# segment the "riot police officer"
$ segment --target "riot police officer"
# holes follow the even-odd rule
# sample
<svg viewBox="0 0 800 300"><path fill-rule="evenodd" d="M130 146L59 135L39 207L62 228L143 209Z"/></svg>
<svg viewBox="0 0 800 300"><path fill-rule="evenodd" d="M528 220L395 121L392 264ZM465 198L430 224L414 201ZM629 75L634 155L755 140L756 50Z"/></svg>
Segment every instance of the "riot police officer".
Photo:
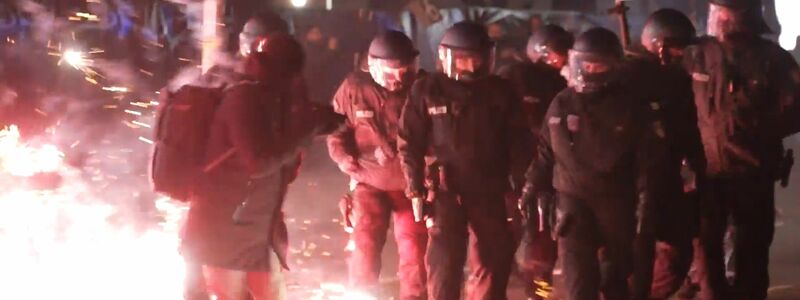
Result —
<svg viewBox="0 0 800 300"><path fill-rule="evenodd" d="M692 260L692 241L699 219L696 213L697 203L693 185L698 181L696 175L703 175L705 166L702 144L697 126L697 116L692 93L691 79L681 65L684 49L696 40L696 31L690 20L682 13L673 9L661 9L650 15L645 24L641 37L641 48L633 51L627 62L629 81L634 86L641 88L648 105L659 108L654 115L662 125L666 135L667 153L665 159L660 161L664 176L654 200L657 212L654 235L638 235L635 243L636 261L633 280L634 299L665 299L678 290L686 277Z"/></svg>
<svg viewBox="0 0 800 300"><path fill-rule="evenodd" d="M381 265L381 255L392 215L394 215L394 232L398 247L400 262L399 272L401 288L400 299L405 300L426 299L426 274L424 264L424 255L427 242L427 231L423 223L415 223L410 200L404 195L405 183L397 154L397 128L401 110L417 72L416 58L418 53L411 41L404 33L397 31L388 31L373 38L368 51L368 62L369 72L355 71L344 80L334 97L333 104L336 111L347 118L346 126L328 137L329 154L342 171L358 182L353 192L352 200L355 249L350 262L350 284L359 289L374 293L377 288Z"/></svg>
<svg viewBox="0 0 800 300"><path fill-rule="evenodd" d="M426 198L430 205L426 215L430 217L429 244L426 259L428 270L428 295L431 300L458 300L461 296L464 264L468 259L472 274L471 299L505 300L514 249L503 196L510 191L509 177L512 166L523 166L530 150L527 127L519 106L519 100L509 82L491 74L493 45L484 27L477 23L459 22L446 31L438 49L438 71L418 80L414 85L401 117L399 136L399 151L408 185L407 196L417 203ZM469 246L471 255L466 257Z"/></svg>
<svg viewBox="0 0 800 300"><path fill-rule="evenodd" d="M776 44L760 36L770 31L762 18L762 6L760 0L711 0L707 27L709 37L701 39L698 45L690 48L686 58L686 65L692 77L700 131L708 164L706 172L707 182L702 192L701 241L703 245L707 278L700 282L704 299L766 299L769 282L768 269L769 249L774 233L774 184L789 168L784 159L782 139L800 131L800 116L797 103L800 92L800 72L797 64L789 54ZM736 234L734 245L736 255L734 287L730 290L725 275L722 241L730 215Z"/></svg>
<svg viewBox="0 0 800 300"><path fill-rule="evenodd" d="M545 116L545 123L541 129L537 154L529 170L522 200L545 211L553 211L554 193L557 200L557 223L553 227L558 240L559 256L562 260L567 300L597 299L600 293L607 299L628 299L627 279L631 269L631 246L635 233L653 230L650 199L658 180L654 162L660 159L661 148L665 135L662 127L650 117L653 111L629 85L623 85L621 81L623 50L619 40L614 33L602 28L593 28L580 35L569 53L570 86L555 97ZM546 223L549 218L543 215L539 220Z"/></svg>
<svg viewBox="0 0 800 300"><path fill-rule="evenodd" d="M535 31L529 39L526 50L528 61L517 63L500 70L498 74L512 82L516 91L522 98L522 105L535 144L545 113L553 98L567 86L566 79L559 73L566 63L568 51L572 46L574 39L571 33L556 25L549 24ZM519 194L514 197L507 197L509 211L512 215L515 232L515 238L519 241L521 237L523 258L519 266L527 286L533 286L525 290L531 299L544 299L552 290L552 273L557 256L556 244L549 233L541 232L536 227L534 222L526 222L527 226L522 227L518 224L521 216L517 201ZM529 215L523 208L522 215Z"/></svg>

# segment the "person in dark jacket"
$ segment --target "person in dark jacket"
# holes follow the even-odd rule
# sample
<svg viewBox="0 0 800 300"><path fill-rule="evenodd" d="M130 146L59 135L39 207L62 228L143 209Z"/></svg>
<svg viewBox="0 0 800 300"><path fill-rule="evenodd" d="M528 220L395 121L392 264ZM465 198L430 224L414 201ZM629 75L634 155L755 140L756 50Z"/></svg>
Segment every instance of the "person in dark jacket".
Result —
<svg viewBox="0 0 800 300"><path fill-rule="evenodd" d="M537 155L530 167L521 202L538 208L544 215L532 217L540 222L540 231L552 228L558 239L559 256L563 263L564 287L567 299L580 300L596 300L601 293L605 299L628 299L627 279L631 271L631 247L635 233L653 230L651 199L659 175L653 163L660 159L665 134L661 125L650 118L654 110L646 105L641 96L620 81L623 51L618 38L614 33L602 28L593 28L578 37L569 55L570 87L558 94L550 105L540 132ZM549 220L554 209L558 218L555 226Z"/></svg>
<svg viewBox="0 0 800 300"><path fill-rule="evenodd" d="M245 24L239 36L239 51L229 57L221 57L209 71L199 77L196 72L200 69L195 68L177 76L167 88L175 91L189 79L193 84L213 88L220 88L237 83L242 78L237 69L247 55L255 41L276 33L288 34L288 24L276 13L267 10L258 12L252 15ZM206 300L208 297L203 280L201 267L186 261L186 281L183 295L189 300ZM287 113L298 115L307 110L308 97L305 91L305 81L300 75L291 83L292 89L284 92L291 94L292 102L284 101L281 109ZM292 182L297 175L302 159L298 153L297 159L287 161L283 168L284 176L284 184L282 188L285 194L288 189L288 184ZM307 121L307 118L293 118L288 121L294 123L290 127L295 128ZM281 236L286 236L285 224L277 224ZM281 238L281 244L286 244L285 238Z"/></svg>
<svg viewBox="0 0 800 300"><path fill-rule="evenodd" d="M566 79L559 73L566 63L568 51L572 46L574 39L571 33L556 25L549 24L542 27L532 34L528 41L526 52L529 61L517 63L502 69L497 73L502 77L511 81L518 95L522 96L522 107L526 115L531 134L535 145L544 116L553 98L567 86ZM523 215L530 215L524 210L533 208L518 209L518 203L519 195L511 195L507 200L508 210L512 219L517 243L521 238L523 256L520 268L527 285L533 287L526 290L530 299L545 299L552 291L552 274L557 256L556 244L549 233L541 232L536 228L520 225ZM527 222L526 225L534 225L536 222ZM536 153L531 153L532 158Z"/></svg>
<svg viewBox="0 0 800 300"><path fill-rule="evenodd" d="M666 299L680 288L686 277L692 261L693 251L692 243L699 222L694 184L705 171L705 161L702 144L697 124L697 115L692 92L691 78L681 66L683 50L696 40L696 31L690 20L681 12L671 9L662 9L653 13L646 22L641 37L641 48L634 49L626 62L628 70L626 82L640 89L645 95L646 104L659 109L654 116L663 124L667 149L666 159L662 160L663 180L654 201L657 212L655 235L638 235L635 246L636 262L632 283L634 299Z"/></svg>
<svg viewBox="0 0 800 300"><path fill-rule="evenodd" d="M709 37L701 38L698 45L688 48L685 64L692 77L700 131L707 161L705 186L700 186L702 215L700 240L703 246L705 277L701 281L701 292L704 299L766 299L769 285L769 250L774 234L775 208L774 181L784 179L790 168L781 140L800 131L800 111L797 106L800 95L800 69L790 54L773 42L760 36L770 31L763 20L761 0L711 0L710 5L707 32ZM736 233L734 242L735 262L735 275L732 288L728 284L724 270L723 240L730 216Z"/></svg>
<svg viewBox="0 0 800 300"><path fill-rule="evenodd" d="M281 269L287 267L285 253L274 243L280 234L277 224L282 224L281 208L283 200L283 161L293 156L290 140L281 129L285 125L287 116L278 109L289 84L302 71L303 53L300 45L288 35L277 34L257 43L258 50L243 60L239 81L226 87L223 99L212 122L207 153L207 171L193 193L183 241L183 252L194 264L201 265L209 293L219 299L241 299L248 294L254 299L285 299L285 288L281 280Z"/></svg>
<svg viewBox="0 0 800 300"><path fill-rule="evenodd" d="M419 220L426 215L430 224L426 263L428 271L428 298L435 300L460 300L464 275L463 268L468 258L472 274L471 299L506 300L506 292L514 251L512 234L507 219L504 197L511 189L509 179L513 167L527 165L530 150L529 132L518 98L509 82L491 74L492 44L484 27L477 23L459 22L447 30L438 48L439 60L438 71L416 81L401 115L398 144L401 161L407 184L406 195L415 203L428 203L428 210L415 206L415 217ZM516 177L519 187L522 180Z"/></svg>
<svg viewBox="0 0 800 300"><path fill-rule="evenodd" d="M328 147L331 158L338 164L341 170L357 182L352 199L355 249L350 260L350 284L358 289L376 294L381 267L381 256L390 222L390 216L394 215L394 231L399 253L400 300L426 299L426 274L424 264L424 255L427 242L427 231L424 224L415 222L410 201L404 194L405 183L397 154L397 131L401 110L417 72L416 59L418 52L405 34L398 31L388 31L373 38L368 51L369 72L357 71L350 74L340 86L332 101L335 110L347 118L346 126L328 136Z"/></svg>

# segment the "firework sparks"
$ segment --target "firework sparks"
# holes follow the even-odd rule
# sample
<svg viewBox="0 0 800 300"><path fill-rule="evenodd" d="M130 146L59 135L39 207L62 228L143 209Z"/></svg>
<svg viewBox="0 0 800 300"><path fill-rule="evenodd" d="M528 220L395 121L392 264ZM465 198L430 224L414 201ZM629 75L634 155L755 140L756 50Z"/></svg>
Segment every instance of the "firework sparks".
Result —
<svg viewBox="0 0 800 300"><path fill-rule="evenodd" d="M34 146L23 143L16 126L0 131L0 192L0 249L4 249L0 261L0 280L4 283L3 298L14 299L158 299L169 300L180 299L183 274L182 260L178 252L178 226L187 208L165 199L159 199L155 206L163 216L162 222L144 230L118 224L112 220L118 209L100 199L94 199L89 191L90 183L80 178L80 172L63 164L63 153L51 145ZM25 183L44 173L55 174L63 178L60 184L44 190L28 187Z"/></svg>
<svg viewBox="0 0 800 300"><path fill-rule="evenodd" d="M125 93L129 92L129 89L125 87L109 86L107 87L105 87L101 88L105 91L106 91L114 93Z"/></svg>
<svg viewBox="0 0 800 300"><path fill-rule="evenodd" d="M86 67L88 63L83 53L75 50L70 49L63 52L62 56L62 60L70 65L75 69L80 70Z"/></svg>

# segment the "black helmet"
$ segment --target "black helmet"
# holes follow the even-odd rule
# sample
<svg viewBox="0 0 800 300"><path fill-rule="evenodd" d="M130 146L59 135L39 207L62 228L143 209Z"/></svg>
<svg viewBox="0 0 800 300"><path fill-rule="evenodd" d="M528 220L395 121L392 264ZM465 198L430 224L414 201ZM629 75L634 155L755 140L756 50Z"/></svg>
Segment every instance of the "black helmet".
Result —
<svg viewBox="0 0 800 300"><path fill-rule="evenodd" d="M275 12L271 10L265 10L256 13L250 17L248 21L252 21L257 23L262 26L263 30L265 34L278 33L289 33L289 28L288 24L280 15Z"/></svg>
<svg viewBox="0 0 800 300"><path fill-rule="evenodd" d="M569 66L570 82L577 92L582 93L591 93L599 91L603 89L616 79L617 73L624 54L622 46L616 34L604 28L596 27L585 32L577 38L572 50L569 53Z"/></svg>
<svg viewBox="0 0 800 300"><path fill-rule="evenodd" d="M446 31L441 41L440 46L452 49L456 49L476 51L482 51L492 48L494 44L489 37L487 29L482 24L467 21L463 21L455 24Z"/></svg>
<svg viewBox="0 0 800 300"><path fill-rule="evenodd" d="M709 2L712 4L724 6L736 9L748 9L754 7L761 7L761 0L710 0Z"/></svg>
<svg viewBox="0 0 800 300"><path fill-rule="evenodd" d="M486 29L483 25L472 22L464 21L455 24L445 32L439 47L438 54L438 66L442 72L451 78L460 81L471 81L490 74L492 70L494 62L494 45L489 36Z"/></svg>
<svg viewBox="0 0 800 300"><path fill-rule="evenodd" d="M615 33L607 29L599 27L595 27L581 34L576 40L572 49L575 51L590 53L597 55L606 56L610 58L616 58L621 59L625 54L619 39Z"/></svg>
<svg viewBox="0 0 800 300"><path fill-rule="evenodd" d="M661 9L650 15L646 22L641 35L641 42L645 49L654 54L660 57L663 63L669 63L675 61L672 57L681 54L683 49L692 43L696 36L696 29L688 17L679 11L672 9Z"/></svg>
<svg viewBox="0 0 800 300"><path fill-rule="evenodd" d="M532 34L528 41L526 52L531 61L541 61L558 68L563 65L563 61L566 61L569 49L574 45L574 38L572 34L558 25L548 24Z"/></svg>
<svg viewBox="0 0 800 300"><path fill-rule="evenodd" d="M404 61L413 60L419 53L415 48L412 41L402 32L398 31L390 30L376 36L371 42L369 47L368 54L371 57L385 59L403 60Z"/></svg>
<svg viewBox="0 0 800 300"><path fill-rule="evenodd" d="M410 39L403 33L399 31L388 31L375 37L371 43L368 52L368 66L370 75L376 83L390 91L396 91L408 86L417 70L416 59L418 52Z"/></svg>
<svg viewBox="0 0 800 300"><path fill-rule="evenodd" d="M761 0L711 0L707 26L709 35L725 40L727 36L744 32L758 34L771 33L771 30L764 20Z"/></svg>
<svg viewBox="0 0 800 300"><path fill-rule="evenodd" d="M250 47L254 42L260 38L263 38L275 33L289 34L289 27L286 21L281 18L281 16L274 12L266 9L265 11L259 12L250 17L244 25L239 35L239 51L242 56L247 55L251 51Z"/></svg>
<svg viewBox="0 0 800 300"><path fill-rule="evenodd" d="M263 72L270 73L266 75L271 79L280 78L290 78L301 73L305 62L305 56L302 47L298 41L291 36L285 33L275 33L255 41L251 47L253 50L251 54L247 56L247 62L250 67L254 66L258 68Z"/></svg>
<svg viewBox="0 0 800 300"><path fill-rule="evenodd" d="M641 36L642 44L649 50L648 44L655 42L658 43L663 43L665 40L676 47L684 47L690 44L696 36L696 30L693 24L687 16L681 12L673 9L666 8L657 11L650 15L646 22Z"/></svg>

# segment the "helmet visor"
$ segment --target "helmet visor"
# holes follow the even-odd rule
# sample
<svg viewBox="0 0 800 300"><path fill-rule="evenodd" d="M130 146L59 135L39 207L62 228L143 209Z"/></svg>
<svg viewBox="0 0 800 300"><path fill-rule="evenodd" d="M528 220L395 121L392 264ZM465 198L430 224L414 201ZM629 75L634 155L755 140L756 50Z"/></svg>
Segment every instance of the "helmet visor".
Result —
<svg viewBox="0 0 800 300"><path fill-rule="evenodd" d="M578 92L585 93L596 92L604 88L613 81L620 62L619 59L592 53L570 50L569 55L570 83Z"/></svg>
<svg viewBox="0 0 800 300"><path fill-rule="evenodd" d="M456 49L443 46L439 48L439 64L444 74L453 79L460 81L470 81L490 74L492 68L494 52L493 50L483 51L466 50L462 49Z"/></svg>
<svg viewBox="0 0 800 300"><path fill-rule="evenodd" d="M531 47L530 47L527 54L530 60L534 62L542 62L554 68L559 70L565 66L567 62L567 57L551 48L545 45L536 45Z"/></svg>
<svg viewBox="0 0 800 300"><path fill-rule="evenodd" d="M653 38L647 41L643 42L644 47L651 53L657 55L662 63L663 64L670 64L679 63L684 55L684 51L688 44L687 42L673 38L668 37L664 38Z"/></svg>
<svg viewBox="0 0 800 300"><path fill-rule="evenodd" d="M369 72L374 81L379 85L390 91L395 91L400 90L409 84L413 75L416 71L416 60L408 61L409 60L385 59L369 56L368 59L368 66Z"/></svg>

